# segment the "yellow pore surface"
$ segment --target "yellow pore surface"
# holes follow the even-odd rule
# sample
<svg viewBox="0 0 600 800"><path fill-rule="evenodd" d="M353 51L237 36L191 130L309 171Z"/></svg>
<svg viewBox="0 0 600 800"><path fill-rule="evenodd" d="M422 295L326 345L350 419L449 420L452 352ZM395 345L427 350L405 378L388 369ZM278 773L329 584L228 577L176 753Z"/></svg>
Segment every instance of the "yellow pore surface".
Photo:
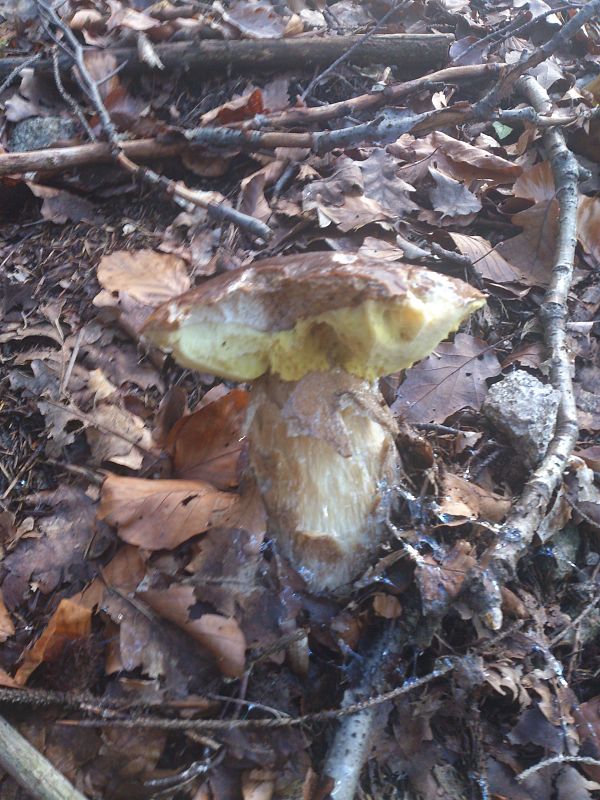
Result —
<svg viewBox="0 0 600 800"><path fill-rule="evenodd" d="M179 364L236 381L252 380L269 371L288 381L298 380L311 371L324 371L337 367L364 379L371 380L400 370L425 357L472 312L485 303L482 299L459 303L447 296L427 302L409 294L403 302L368 300L359 306L342 308L298 320L292 329L268 332L235 322L223 322L208 313L204 319L201 311L193 312L176 330L169 333L168 340L158 343L169 346Z"/></svg>

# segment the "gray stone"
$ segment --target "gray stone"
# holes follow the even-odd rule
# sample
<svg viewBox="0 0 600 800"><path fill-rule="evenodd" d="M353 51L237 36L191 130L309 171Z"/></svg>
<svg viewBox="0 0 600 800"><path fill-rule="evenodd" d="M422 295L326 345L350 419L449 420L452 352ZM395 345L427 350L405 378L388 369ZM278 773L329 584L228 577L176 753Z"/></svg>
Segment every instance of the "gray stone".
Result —
<svg viewBox="0 0 600 800"><path fill-rule="evenodd" d="M77 124L70 118L55 116L47 117L30 117L15 123L9 139L9 149L13 152L21 152L48 148L60 141L67 140L74 138L77 132Z"/></svg>
<svg viewBox="0 0 600 800"><path fill-rule="evenodd" d="M559 399L556 391L524 370L516 370L490 388L482 408L484 414L493 425L507 436L518 454L529 468L536 466L544 456L554 432Z"/></svg>

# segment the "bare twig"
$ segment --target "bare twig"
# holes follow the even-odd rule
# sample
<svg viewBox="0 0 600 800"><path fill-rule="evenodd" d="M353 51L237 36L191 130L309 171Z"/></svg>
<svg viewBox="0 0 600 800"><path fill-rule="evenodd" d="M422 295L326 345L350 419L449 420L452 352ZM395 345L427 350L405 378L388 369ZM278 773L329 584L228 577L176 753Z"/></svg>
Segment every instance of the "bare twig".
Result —
<svg viewBox="0 0 600 800"><path fill-rule="evenodd" d="M356 51L373 37L394 14L406 6L406 2L399 2L395 1L389 9L377 22L374 27L362 36L349 48L343 53L328 67L312 79L301 95L302 100L309 96L316 87L330 74L342 64L349 60Z"/></svg>
<svg viewBox="0 0 600 800"><path fill-rule="evenodd" d="M553 494L559 485L578 436L577 413L571 378L571 361L566 340L567 301L572 277L576 242L579 168L576 160L567 147L562 132L552 127L544 133L543 140L553 172L557 198L560 204L559 226L551 281L540 309L546 347L549 355L551 384L559 395L559 406L555 431L545 456L528 481L521 496L502 528L498 539L484 558L489 564L489 574L494 585L503 583L514 574L517 562L530 544L537 529L545 514ZM519 79L518 88L538 111L549 113L551 106L547 93L532 76ZM501 625L500 598L491 598L490 611Z"/></svg>
<svg viewBox="0 0 600 800"><path fill-rule="evenodd" d="M97 113L109 143L110 153L114 161L137 179L154 187L159 187L179 205L189 211L195 206L205 209L209 216L215 219L229 221L256 237L268 240L272 234L270 228L259 220L229 207L222 202L215 202L215 193L196 191L135 163L123 151L123 147L114 124L100 94L98 83L94 80L86 66L83 47L69 26L64 23L54 8L43 0L35 0L44 18L63 34L64 40L60 45L71 57L75 65L79 81Z"/></svg>
<svg viewBox="0 0 600 800"><path fill-rule="evenodd" d="M526 780L532 775L541 770L553 765L567 763L577 763L592 766L600 767L600 760L587 757L563 755L559 755L554 757L546 759L516 775L516 780L521 782Z"/></svg>
<svg viewBox="0 0 600 800"><path fill-rule="evenodd" d="M12 69L0 86L0 95L15 79L24 69L30 66L39 60L42 54L37 54L24 59Z"/></svg>
<svg viewBox="0 0 600 800"><path fill-rule="evenodd" d="M508 69L495 86L474 108L474 114L476 118L487 119L504 98L510 94L518 79L530 69L538 65L544 61L560 48L569 44L571 39L579 29L600 14L600 0L589 0L549 41L537 48L530 54Z"/></svg>
<svg viewBox="0 0 600 800"><path fill-rule="evenodd" d="M295 727L334 720L345 716L357 714L413 691L447 674L454 668L455 664L448 659L446 663L421 678L410 679L395 689L360 702L356 702L342 708L307 714L296 717L284 716L265 719L169 719L147 716L124 719L96 720L72 720L61 723L85 727L101 727L112 726L126 728L154 728L168 730L231 730L235 728L254 729L265 729Z"/></svg>
<svg viewBox="0 0 600 800"><path fill-rule="evenodd" d="M68 93L63 84L60 72L58 58L58 49L54 48L52 56L54 78L56 86L60 94L76 116L92 142L96 142L97 138L86 119L82 110L74 98Z"/></svg>
<svg viewBox="0 0 600 800"><path fill-rule="evenodd" d="M86 800L84 796L42 755L12 726L2 717L0 717L0 765L35 800Z"/></svg>

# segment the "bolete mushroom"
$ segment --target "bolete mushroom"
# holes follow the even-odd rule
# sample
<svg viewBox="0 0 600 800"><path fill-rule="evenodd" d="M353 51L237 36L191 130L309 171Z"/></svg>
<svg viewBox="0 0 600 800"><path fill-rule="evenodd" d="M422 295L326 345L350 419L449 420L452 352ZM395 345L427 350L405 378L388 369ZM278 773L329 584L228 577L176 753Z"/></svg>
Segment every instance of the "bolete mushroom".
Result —
<svg viewBox="0 0 600 800"><path fill-rule="evenodd" d="M473 311L485 303L483 295L465 282L403 263L384 263L357 255L328 252L273 258L219 276L161 306L148 320L144 334L156 344L172 352L179 364L232 380L253 382L247 425L249 460L268 512L270 531L279 549L314 592L332 590L351 580L366 566L380 540L397 472L396 423L377 388L377 378L405 368L427 355Z"/></svg>

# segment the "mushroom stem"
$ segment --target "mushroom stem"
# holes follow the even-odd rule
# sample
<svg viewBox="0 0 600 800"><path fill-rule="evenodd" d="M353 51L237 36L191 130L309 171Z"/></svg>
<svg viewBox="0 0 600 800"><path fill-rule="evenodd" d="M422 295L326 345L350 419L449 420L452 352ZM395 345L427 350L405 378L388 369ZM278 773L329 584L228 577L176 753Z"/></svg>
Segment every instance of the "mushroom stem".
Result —
<svg viewBox="0 0 600 800"><path fill-rule="evenodd" d="M313 592L322 592L335 589L353 579L368 563L380 541L398 466L398 456L394 439L398 427L375 385L339 369L326 372L311 372L298 381L284 381L270 373L254 382L248 418L250 464L254 472L269 515L269 525L280 553L288 559Z"/></svg>

